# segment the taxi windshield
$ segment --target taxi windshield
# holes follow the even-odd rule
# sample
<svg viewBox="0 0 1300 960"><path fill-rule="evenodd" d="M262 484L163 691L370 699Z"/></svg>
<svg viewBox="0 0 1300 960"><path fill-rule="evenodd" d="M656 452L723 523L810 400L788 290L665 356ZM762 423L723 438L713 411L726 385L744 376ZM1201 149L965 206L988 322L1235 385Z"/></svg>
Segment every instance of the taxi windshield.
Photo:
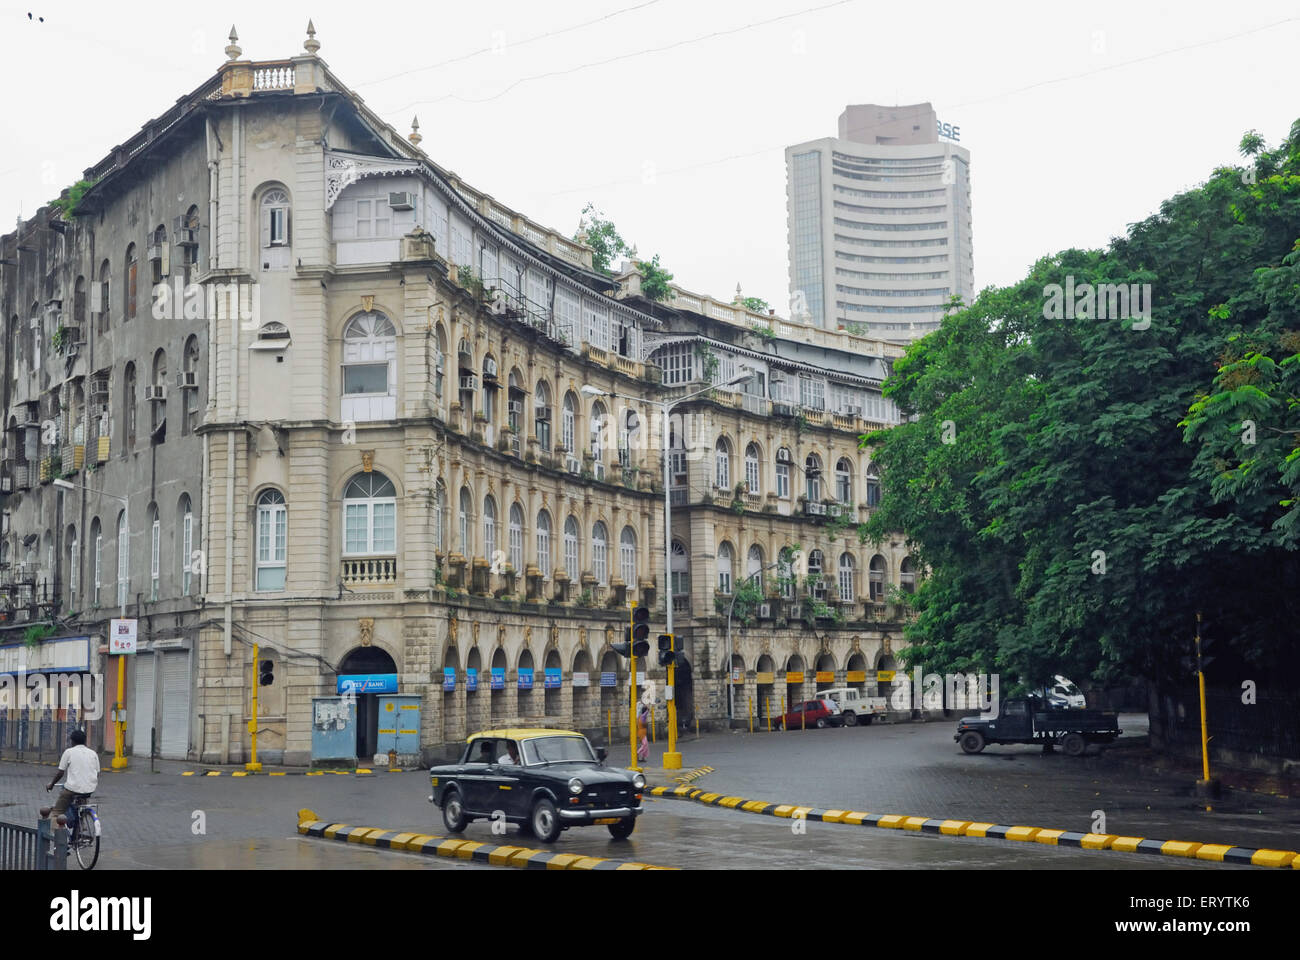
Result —
<svg viewBox="0 0 1300 960"><path fill-rule="evenodd" d="M523 743L525 762L530 764L541 763L572 762L597 762L585 737L563 736L534 738Z"/></svg>

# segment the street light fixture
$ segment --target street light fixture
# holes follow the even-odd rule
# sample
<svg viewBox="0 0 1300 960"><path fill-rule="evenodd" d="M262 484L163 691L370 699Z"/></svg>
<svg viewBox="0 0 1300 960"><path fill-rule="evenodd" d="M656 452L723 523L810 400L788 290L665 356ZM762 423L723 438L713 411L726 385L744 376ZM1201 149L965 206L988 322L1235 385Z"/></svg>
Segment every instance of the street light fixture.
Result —
<svg viewBox="0 0 1300 960"><path fill-rule="evenodd" d="M663 401L639 398L639 402L659 407L662 412L663 442L663 472L665 543L664 549L665 569L666 632L673 635L673 603L671 573L671 488L670 465L670 416L672 409L685 402L719 388L739 385L752 377L754 371L742 365L739 369L743 371L724 383L712 385L684 396ZM680 769L682 756L676 752L676 716L675 697L668 701L670 715L668 751L664 755L663 761L665 769ZM617 398L617 394L605 391L591 385L584 385L579 392L584 396Z"/></svg>
<svg viewBox="0 0 1300 960"><path fill-rule="evenodd" d="M117 694L117 718L115 722L115 752L111 768L120 769L127 767L128 762L124 754L124 733L122 716L124 712L125 654L119 655ZM75 484L63 478L58 478L53 481L54 486L68 490L79 489L122 502L124 506L123 525L128 537L130 528L129 519L129 498L92 489L82 484ZM126 590L121 590L120 618L126 620Z"/></svg>

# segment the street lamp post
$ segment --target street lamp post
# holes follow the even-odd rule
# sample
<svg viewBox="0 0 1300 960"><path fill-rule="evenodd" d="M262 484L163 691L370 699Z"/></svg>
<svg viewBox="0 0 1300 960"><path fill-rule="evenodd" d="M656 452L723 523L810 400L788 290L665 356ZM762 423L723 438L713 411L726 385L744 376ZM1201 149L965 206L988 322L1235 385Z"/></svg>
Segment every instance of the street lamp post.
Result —
<svg viewBox="0 0 1300 960"><path fill-rule="evenodd" d="M656 406L662 411L665 562L666 629L668 634L673 634L673 597L671 575L672 550L671 516L670 421L671 412L676 406L721 387L734 386L749 379L753 373L746 368L744 374L739 374L723 384L708 387L672 400L662 401L638 398L639 402ZM676 750L676 706L675 693L672 689L673 669L670 665L668 709L668 746L663 758L664 769L681 769L682 756ZM587 384L579 390L583 396L617 398L617 394L608 392Z"/></svg>
<svg viewBox="0 0 1300 960"><path fill-rule="evenodd" d="M124 726L122 718L124 711L125 677L125 654L119 654L117 681L117 698L115 726L115 753L111 765L113 769L123 769L129 764L124 754ZM129 539L129 498L101 491L95 491L82 484L75 484L65 479L59 478L53 481L54 485L60 488L70 490L79 489L120 501L125 506L123 515L125 534ZM126 603L126 590L119 587L121 592L120 607L120 618L125 621ZM119 582L122 574L119 570Z"/></svg>

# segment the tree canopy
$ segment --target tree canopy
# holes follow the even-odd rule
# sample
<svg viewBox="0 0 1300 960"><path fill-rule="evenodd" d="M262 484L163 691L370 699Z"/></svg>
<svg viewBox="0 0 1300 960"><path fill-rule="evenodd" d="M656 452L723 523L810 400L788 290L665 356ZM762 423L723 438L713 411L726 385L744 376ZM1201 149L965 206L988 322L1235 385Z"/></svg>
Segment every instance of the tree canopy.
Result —
<svg viewBox="0 0 1300 960"><path fill-rule="evenodd" d="M876 541L903 529L927 574L915 596L916 621L908 627L909 660L934 670L996 670L1038 683L1055 673L1106 680L1120 674L1159 679L1177 677L1201 609L1239 663L1299 666L1293 627L1300 609L1300 159L1299 122L1278 149L1270 152L1253 132L1241 144L1249 167L1217 169L1204 184L1170 199L1104 250L1069 250L1041 259L1015 286L985 289L971 306L955 310L896 362L885 391L912 420L863 437L882 473L883 498L863 532Z"/></svg>

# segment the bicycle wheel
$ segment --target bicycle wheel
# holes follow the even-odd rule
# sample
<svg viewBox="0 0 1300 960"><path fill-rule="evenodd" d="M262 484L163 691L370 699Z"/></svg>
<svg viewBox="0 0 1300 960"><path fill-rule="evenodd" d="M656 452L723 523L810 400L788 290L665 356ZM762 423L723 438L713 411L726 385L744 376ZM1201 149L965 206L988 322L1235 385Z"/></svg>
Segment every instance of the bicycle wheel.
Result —
<svg viewBox="0 0 1300 960"><path fill-rule="evenodd" d="M74 844L75 856L82 869L88 870L93 868L97 862L100 848L100 837L96 835L95 826L95 814L88 810L81 810L78 828L78 837Z"/></svg>

